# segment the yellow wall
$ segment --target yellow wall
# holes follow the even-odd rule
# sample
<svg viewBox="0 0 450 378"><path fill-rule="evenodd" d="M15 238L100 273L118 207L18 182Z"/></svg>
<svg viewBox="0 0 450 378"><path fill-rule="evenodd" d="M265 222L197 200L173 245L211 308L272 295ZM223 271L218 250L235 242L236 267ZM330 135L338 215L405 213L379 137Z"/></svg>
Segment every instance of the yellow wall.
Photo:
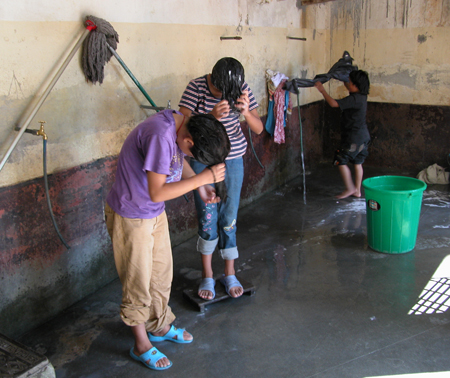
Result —
<svg viewBox="0 0 450 378"><path fill-rule="evenodd" d="M450 0L445 0L361 0L357 1L340 1L328 3L330 22L330 53L331 61L338 59L344 50L349 51L358 66L369 72L371 80L371 90L369 101L426 105L437 105L448 106L450 102L450 51L448 47L448 40L450 21ZM334 96L345 96L345 89L341 86L337 91L338 83L332 83Z"/></svg>
<svg viewBox="0 0 450 378"><path fill-rule="evenodd" d="M265 69L283 72L291 78L297 77L312 78L317 74L325 72L348 50L360 68L368 70L372 83L370 101L419 104L448 105L450 98L449 80L450 74L448 41L450 0L340 0L302 7L298 0L217 0L213 1L193 0L188 2L133 0L107 5L101 0L45 0L34 5L25 0L0 4L0 112L0 151L2 158L18 133L12 130L22 120L34 96L39 93L51 76L52 71L70 50L82 31L85 14L92 14L110 22L119 35L120 42L116 50L158 106L165 106L169 99L176 110L182 92L190 79L210 72L214 63L223 56L233 56L242 62L246 70L246 78L256 95L261 117L267 113ZM46 120L45 129L48 136L48 173L55 172L118 153L128 132L152 112L141 110L139 105L148 103L114 57L106 66L104 83L100 86L86 83L81 68L81 55L78 51L28 128L39 128L38 120ZM42 148L40 139L25 133L0 173L0 188L42 176ZM300 105L323 99L314 88L300 90ZM345 93L339 81L327 84L333 96L342 97ZM220 36L242 36L242 40L221 41ZM306 37L307 41L288 40L287 36Z"/></svg>
<svg viewBox="0 0 450 378"><path fill-rule="evenodd" d="M130 0L125 8L122 4L108 6L103 15L100 1L81 0L79 7L69 1L46 0L47 6L38 5L24 13L19 12L27 2L19 0L0 13L3 18L0 22L0 49L4 52L0 56L0 108L3 115L0 121L0 150L3 156L17 134L12 128L20 121L34 96L46 88L45 81L52 77L52 71L70 50L82 32L84 16L90 14L103 18L112 24L120 39L117 52L157 105L165 107L170 99L172 108L178 109L178 101L189 80L210 72L215 62L223 56L233 56L242 62L246 71L246 77L261 105L260 114L265 115L267 106L266 89L264 73L269 68L295 76L300 63L302 42L287 40L286 35L304 36L299 27L302 10L297 7L295 1L272 2L240 1L236 2L227 0L208 2L198 0L183 4L177 1L153 2ZM54 172L118 153L127 133L153 111L140 110L140 105L148 102L114 57L106 66L104 84L96 86L86 82L81 67L81 49L72 60L28 128L37 129L39 120L46 120L45 128L48 138L48 173ZM35 136L25 133L0 173L0 187L42 176L42 141ZM221 36L241 36L242 40L220 40Z"/></svg>

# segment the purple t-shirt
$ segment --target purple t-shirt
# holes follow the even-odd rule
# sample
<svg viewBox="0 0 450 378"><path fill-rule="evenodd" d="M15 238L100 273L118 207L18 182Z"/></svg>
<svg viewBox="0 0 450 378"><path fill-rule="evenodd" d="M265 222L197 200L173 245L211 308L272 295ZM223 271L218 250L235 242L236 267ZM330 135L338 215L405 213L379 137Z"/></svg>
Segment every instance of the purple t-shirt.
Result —
<svg viewBox="0 0 450 378"><path fill-rule="evenodd" d="M161 214L165 208L164 202L153 202L150 197L148 189L147 171L167 175L166 182L175 182L181 179L184 157L185 156L176 143L176 127L173 113L182 114L171 109L167 109L149 117L135 128L127 137L122 147L119 157L115 181L106 199L107 203L115 212L123 217L130 218L151 219Z"/></svg>

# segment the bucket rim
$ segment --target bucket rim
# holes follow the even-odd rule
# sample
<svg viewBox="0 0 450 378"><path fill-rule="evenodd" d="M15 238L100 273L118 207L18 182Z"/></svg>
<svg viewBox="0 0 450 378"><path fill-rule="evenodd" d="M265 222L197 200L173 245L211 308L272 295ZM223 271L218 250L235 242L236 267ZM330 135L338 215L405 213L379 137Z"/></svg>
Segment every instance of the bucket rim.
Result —
<svg viewBox="0 0 450 378"><path fill-rule="evenodd" d="M389 175L383 176L376 176L367 178L363 180L362 185L365 188L363 189L381 192L399 193L400 194L404 193L417 192L423 192L427 187L426 183L416 178L407 176ZM374 188L370 186L370 181L378 179L390 179L392 178L397 179L401 179L409 181L413 181L416 183L421 184L421 187L412 189L398 190L390 190L386 189Z"/></svg>

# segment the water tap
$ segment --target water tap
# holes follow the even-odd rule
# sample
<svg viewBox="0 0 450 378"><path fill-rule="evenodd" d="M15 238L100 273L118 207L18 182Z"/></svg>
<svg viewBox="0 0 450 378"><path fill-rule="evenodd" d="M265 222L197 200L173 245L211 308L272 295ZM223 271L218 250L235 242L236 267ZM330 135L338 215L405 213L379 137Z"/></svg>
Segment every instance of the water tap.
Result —
<svg viewBox="0 0 450 378"><path fill-rule="evenodd" d="M43 124L47 122L44 121L39 121L40 125L40 129L36 132L36 135L38 135L42 136L44 140L47 140L47 136L44 130L44 126Z"/></svg>

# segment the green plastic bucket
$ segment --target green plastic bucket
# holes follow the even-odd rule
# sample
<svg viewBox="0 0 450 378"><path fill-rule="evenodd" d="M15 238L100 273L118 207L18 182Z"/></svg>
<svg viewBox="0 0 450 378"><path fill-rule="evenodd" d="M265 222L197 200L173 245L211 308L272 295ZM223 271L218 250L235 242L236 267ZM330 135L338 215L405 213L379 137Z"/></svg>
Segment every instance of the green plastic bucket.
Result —
<svg viewBox="0 0 450 378"><path fill-rule="evenodd" d="M365 179L362 184L365 192L367 219L367 227L368 243L371 248L379 252L395 254L410 252L415 247L418 229L420 214L423 192L427 187L424 182L414 178L399 176L381 176Z"/></svg>

